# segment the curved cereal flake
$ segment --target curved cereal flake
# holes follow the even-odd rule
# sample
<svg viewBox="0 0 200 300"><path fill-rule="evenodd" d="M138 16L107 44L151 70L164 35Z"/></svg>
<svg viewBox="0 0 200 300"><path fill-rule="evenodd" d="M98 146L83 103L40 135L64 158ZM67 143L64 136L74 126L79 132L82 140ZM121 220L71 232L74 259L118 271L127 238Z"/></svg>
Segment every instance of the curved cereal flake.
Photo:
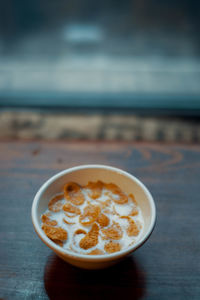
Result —
<svg viewBox="0 0 200 300"><path fill-rule="evenodd" d="M62 247L63 245L63 241L58 240L54 240L52 239L53 242Z"/></svg>
<svg viewBox="0 0 200 300"><path fill-rule="evenodd" d="M101 201L100 204L102 209L106 208L107 206L108 208L111 203L111 200L109 199L105 201Z"/></svg>
<svg viewBox="0 0 200 300"><path fill-rule="evenodd" d="M86 234L88 233L84 230L82 229L78 229L73 233L76 234Z"/></svg>
<svg viewBox="0 0 200 300"><path fill-rule="evenodd" d="M67 225L71 225L76 224L74 222L70 222L68 221L64 218L63 217L63 222L67 224Z"/></svg>
<svg viewBox="0 0 200 300"><path fill-rule="evenodd" d="M138 215L139 212L138 212L137 208L133 208L130 214L128 215L130 216L134 216Z"/></svg>
<svg viewBox="0 0 200 300"><path fill-rule="evenodd" d="M101 250L99 249L95 249L93 250L89 253L87 254L90 255L102 255L105 253Z"/></svg>
<svg viewBox="0 0 200 300"><path fill-rule="evenodd" d="M85 207L84 210L83 214L79 216L79 221L83 226L87 226L95 222L98 217L100 213L100 207L98 206L93 205L89 205Z"/></svg>
<svg viewBox="0 0 200 300"><path fill-rule="evenodd" d="M129 224L129 225L126 230L128 236L136 236L138 235L140 231L134 220L131 217L127 216L123 216L120 218L125 219L127 219Z"/></svg>
<svg viewBox="0 0 200 300"><path fill-rule="evenodd" d="M42 222L47 225L56 226L57 225L57 221L56 220L52 220L49 218L50 217L45 214L43 214L41 218Z"/></svg>
<svg viewBox="0 0 200 300"><path fill-rule="evenodd" d="M104 249L106 252L112 254L110 253L114 253L117 252L121 250L121 245L119 243L115 243L111 241L109 242L106 244L105 243Z"/></svg>
<svg viewBox="0 0 200 300"><path fill-rule="evenodd" d="M63 203L59 200L61 200L65 197L64 196L63 194L58 194L60 195L57 195L51 199L48 205L49 210L54 212L58 212L62 209Z"/></svg>
<svg viewBox="0 0 200 300"><path fill-rule="evenodd" d="M67 240L67 231L60 227L56 227L50 226L43 224L42 227L43 230L47 236L48 237L53 240L56 240L63 241Z"/></svg>
<svg viewBox="0 0 200 300"><path fill-rule="evenodd" d="M122 192L122 190L116 185L112 183L108 183L110 184L105 184L105 187L115 195L118 195L119 197L120 198L116 198L111 196L112 200L116 203L121 205L124 204L128 203L128 198L126 194Z"/></svg>
<svg viewBox="0 0 200 300"><path fill-rule="evenodd" d="M95 246L98 244L99 227L98 226L95 222L92 226L91 230L81 239L79 245L81 248L86 250Z"/></svg>
<svg viewBox="0 0 200 300"><path fill-rule="evenodd" d="M138 205L134 195L133 194L129 194L129 197L133 203L137 206Z"/></svg>
<svg viewBox="0 0 200 300"><path fill-rule="evenodd" d="M65 203L63 206L63 210L68 213L73 214L72 217L80 214L81 212L79 208L74 206L70 203ZM69 216L68 214L67 216Z"/></svg>
<svg viewBox="0 0 200 300"><path fill-rule="evenodd" d="M71 202L75 205L82 205L84 203L85 199L85 198L82 192L81 187L81 186L73 182L68 182L64 187L64 194L65 198Z"/></svg>
<svg viewBox="0 0 200 300"><path fill-rule="evenodd" d="M110 227L106 229L102 229L102 234L105 235L101 238L105 239L120 240L122 238L123 234L122 230L120 226L117 222L113 222L113 223Z"/></svg>
<svg viewBox="0 0 200 300"><path fill-rule="evenodd" d="M85 187L90 190L89 194L89 198L90 196L92 199L96 199L100 197L102 194L102 190L104 186L103 182L99 181L95 182L88 182L88 183Z"/></svg>
<svg viewBox="0 0 200 300"><path fill-rule="evenodd" d="M100 214L97 219L97 221L100 225L101 227L105 227L109 225L110 220L109 219L106 215L102 214Z"/></svg>

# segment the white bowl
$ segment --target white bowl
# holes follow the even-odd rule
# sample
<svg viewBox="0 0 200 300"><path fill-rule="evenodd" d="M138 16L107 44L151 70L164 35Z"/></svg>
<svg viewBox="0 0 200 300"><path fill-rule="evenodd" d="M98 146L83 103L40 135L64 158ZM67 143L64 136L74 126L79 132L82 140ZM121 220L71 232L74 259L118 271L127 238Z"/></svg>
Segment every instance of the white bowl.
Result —
<svg viewBox="0 0 200 300"><path fill-rule="evenodd" d="M117 168L103 165L83 165L67 169L57 174L44 183L37 193L33 201L32 208L32 221L36 232L43 242L57 254L61 258L67 262L78 267L89 269L95 269L108 267L116 263L126 256L134 251L144 243L148 239L154 228L156 216L156 211L154 201L148 189L135 177L128 173ZM57 245L47 237L41 228L41 222L40 217L44 212L47 209L49 200L54 195L62 190L65 183L72 181L78 183L81 185L86 185L90 181L96 181L99 180L109 183L114 183L127 193L133 193L141 209L144 220L144 227L140 239L132 246L112 254L98 255L86 255L73 253Z"/></svg>

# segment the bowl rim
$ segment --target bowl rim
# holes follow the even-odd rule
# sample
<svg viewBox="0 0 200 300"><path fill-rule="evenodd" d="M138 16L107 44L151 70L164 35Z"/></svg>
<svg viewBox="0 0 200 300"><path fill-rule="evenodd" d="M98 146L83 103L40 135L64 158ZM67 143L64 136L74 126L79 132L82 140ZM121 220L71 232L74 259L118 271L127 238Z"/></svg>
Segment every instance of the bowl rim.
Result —
<svg viewBox="0 0 200 300"><path fill-rule="evenodd" d="M32 221L35 231L42 241L50 248L58 254L62 256L67 256L71 259L82 261L89 261L93 262L97 261L100 262L114 260L129 254L134 251L145 243L145 242L150 236L155 226L156 218L156 208L154 200L151 194L145 185L137 178L131 174L125 171L115 167L107 165L99 164L88 164L76 166L69 168L57 173L44 182L37 192L33 200L31 214ZM151 222L147 231L145 235L137 242L133 245L129 247L119 251L111 254L97 255L93 255L74 253L66 249L62 249L61 247L57 245L46 236L37 220L37 209L42 195L48 187L51 184L61 177L67 174L76 171L83 170L85 169L102 169L115 172L125 176L136 182L143 190L147 197L149 201L151 208L152 215L151 216Z"/></svg>

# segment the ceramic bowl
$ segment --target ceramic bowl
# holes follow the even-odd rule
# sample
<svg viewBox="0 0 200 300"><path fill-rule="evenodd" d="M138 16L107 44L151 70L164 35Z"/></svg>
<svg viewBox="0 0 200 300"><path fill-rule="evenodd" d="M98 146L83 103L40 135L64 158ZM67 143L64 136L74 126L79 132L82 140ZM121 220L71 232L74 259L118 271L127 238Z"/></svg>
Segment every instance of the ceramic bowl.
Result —
<svg viewBox="0 0 200 300"><path fill-rule="evenodd" d="M92 269L98 269L110 266L118 262L144 244L144 242L148 239L154 228L156 216L156 210L153 198L148 190L141 181L132 175L120 169L104 165L83 165L71 168L70 168L56 174L43 184L37 193L33 201L32 208L32 221L36 232L42 241L57 254L60 258L73 265L81 268ZM41 222L40 218L43 213L47 209L49 200L57 193L60 193L65 183L72 181L84 186L90 181L96 181L98 180L109 183L114 183L120 187L126 194L133 193L141 209L144 220L144 228L139 240L132 246L112 254L98 255L88 255L73 253L57 245L46 236L41 228Z"/></svg>

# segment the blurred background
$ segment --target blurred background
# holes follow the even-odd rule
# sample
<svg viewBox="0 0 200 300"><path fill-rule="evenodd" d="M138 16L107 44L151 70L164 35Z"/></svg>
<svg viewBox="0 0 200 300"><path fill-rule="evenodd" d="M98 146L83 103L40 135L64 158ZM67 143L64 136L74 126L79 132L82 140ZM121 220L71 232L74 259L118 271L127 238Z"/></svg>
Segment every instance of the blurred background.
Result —
<svg viewBox="0 0 200 300"><path fill-rule="evenodd" d="M0 138L31 139L65 139L149 141L170 142L200 143L200 36L199 32L200 18L200 2L193 0L122 0L93 1L89 0L47 0L8 0L0 2Z"/></svg>

